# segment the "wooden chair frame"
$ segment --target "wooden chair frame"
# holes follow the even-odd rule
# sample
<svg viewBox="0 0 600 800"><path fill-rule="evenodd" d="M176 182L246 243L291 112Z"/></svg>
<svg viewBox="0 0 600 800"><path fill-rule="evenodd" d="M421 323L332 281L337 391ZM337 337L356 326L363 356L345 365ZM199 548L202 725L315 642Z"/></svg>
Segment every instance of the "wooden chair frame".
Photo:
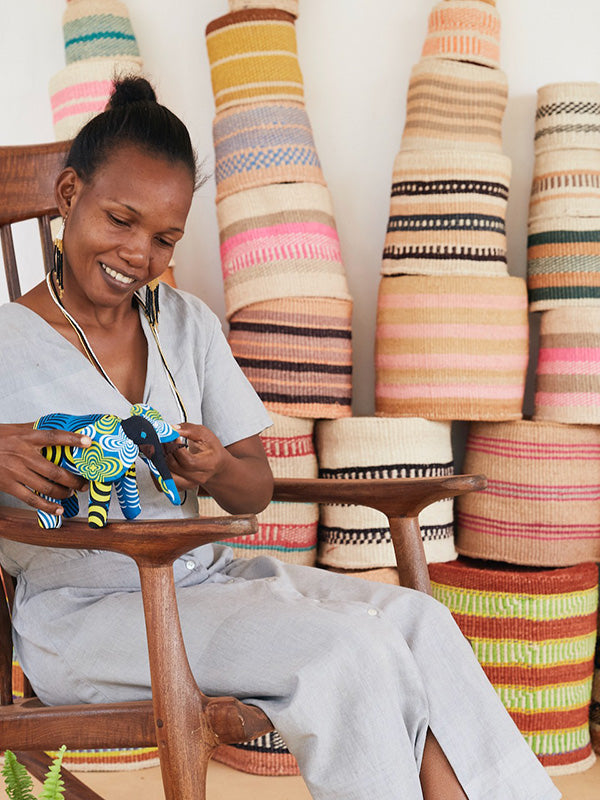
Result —
<svg viewBox="0 0 600 800"><path fill-rule="evenodd" d="M84 749L158 746L166 800L205 800L206 767L213 750L220 744L246 742L274 729L263 711L230 697L211 698L202 693L192 674L185 651L178 614L172 566L175 559L199 545L256 532L256 517L247 515L180 520L110 522L106 528L92 532L84 519L68 520L60 529L48 531L39 527L35 512L0 506L0 537L33 545L84 549L89 548L92 534L94 548L119 552L132 558L139 568L147 635L152 686L152 701L124 703L45 707L35 696L12 701L12 641L9 603L0 601L0 750L10 748L36 777L42 777L50 761L44 752L66 744L69 749ZM429 504L486 487L484 476L459 475L438 478L374 480L364 479L281 479L275 481L274 500L365 505L379 510L388 517L401 585L430 593L429 578L417 515ZM27 219L38 218L45 270L52 269L51 217L57 214L54 201L54 178L63 167L69 141L42 145L0 148L0 237L10 300L16 300L21 294L10 224ZM64 770L68 798L72 800L101 800L100 796ZM11 580L5 579L9 601Z"/></svg>

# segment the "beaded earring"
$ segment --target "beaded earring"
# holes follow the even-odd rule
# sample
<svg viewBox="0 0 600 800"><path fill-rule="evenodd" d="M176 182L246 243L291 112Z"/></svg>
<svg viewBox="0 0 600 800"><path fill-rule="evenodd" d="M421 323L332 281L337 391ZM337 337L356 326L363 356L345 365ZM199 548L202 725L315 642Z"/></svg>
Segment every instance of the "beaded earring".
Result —
<svg viewBox="0 0 600 800"><path fill-rule="evenodd" d="M53 257L55 277L58 288L59 297L62 298L64 292L63 275L63 238L65 227L66 217L62 219L60 228L56 236L53 241Z"/></svg>
<svg viewBox="0 0 600 800"><path fill-rule="evenodd" d="M144 309L145 314L151 326L156 326L158 322L159 310L159 279L152 279L146 286Z"/></svg>

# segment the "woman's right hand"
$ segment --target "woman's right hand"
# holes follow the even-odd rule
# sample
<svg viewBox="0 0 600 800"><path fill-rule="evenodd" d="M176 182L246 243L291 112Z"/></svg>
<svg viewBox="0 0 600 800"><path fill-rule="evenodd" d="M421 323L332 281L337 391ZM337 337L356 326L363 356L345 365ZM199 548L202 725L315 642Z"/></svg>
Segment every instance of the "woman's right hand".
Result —
<svg viewBox="0 0 600 800"><path fill-rule="evenodd" d="M0 424L0 491L11 495L36 509L59 515L63 513L62 506L46 499L36 492L61 500L65 499L76 491L83 489L86 484L85 479L47 460L42 454L41 449L46 446L68 446L87 447L92 443L89 437L70 432L58 430L33 430L33 423L13 424Z"/></svg>

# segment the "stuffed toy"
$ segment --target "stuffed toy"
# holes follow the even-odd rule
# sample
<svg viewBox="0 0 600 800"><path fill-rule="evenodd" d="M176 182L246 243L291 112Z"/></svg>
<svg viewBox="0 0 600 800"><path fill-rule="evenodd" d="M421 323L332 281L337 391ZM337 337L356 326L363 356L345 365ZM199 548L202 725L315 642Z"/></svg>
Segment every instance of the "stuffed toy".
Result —
<svg viewBox="0 0 600 800"><path fill-rule="evenodd" d="M94 528L105 527L113 485L123 514L128 520L137 517L141 511L139 493L137 487L135 461L138 455L146 463L159 486L174 505L180 505L180 497L165 460L165 446L179 438L179 434L163 420L159 413L148 405L136 404L131 409L132 416L123 420L111 414L94 414L78 416L58 413L41 416L34 425L35 429L64 430L90 436L93 445L84 448L74 447L52 446L42 448L42 454L49 460L75 474L83 476L89 483L88 525ZM63 517L38 510L39 525L47 529L61 527ZM77 494L58 502L64 507L64 517L73 517L79 513Z"/></svg>

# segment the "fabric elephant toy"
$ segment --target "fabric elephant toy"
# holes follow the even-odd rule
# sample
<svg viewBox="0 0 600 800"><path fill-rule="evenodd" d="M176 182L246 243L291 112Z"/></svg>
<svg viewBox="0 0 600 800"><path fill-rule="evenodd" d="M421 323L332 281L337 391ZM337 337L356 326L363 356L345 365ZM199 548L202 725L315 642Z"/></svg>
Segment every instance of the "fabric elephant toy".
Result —
<svg viewBox="0 0 600 800"><path fill-rule="evenodd" d="M179 434L165 422L157 411L148 405L136 404L131 409L132 416L123 420L113 415L92 414L79 416L58 413L41 416L34 425L35 429L64 430L89 436L92 440L91 446L85 448L58 446L43 447L41 452L48 460L76 474L83 476L89 483L88 525L94 528L105 527L113 485L123 514L128 520L137 517L141 510L136 478L135 460L138 455L144 460L162 490L174 505L180 505L180 498L166 462L164 446L178 439ZM63 517L38 510L39 525L47 529L61 527ZM64 517L73 517L79 513L77 494L58 502L64 507Z"/></svg>

